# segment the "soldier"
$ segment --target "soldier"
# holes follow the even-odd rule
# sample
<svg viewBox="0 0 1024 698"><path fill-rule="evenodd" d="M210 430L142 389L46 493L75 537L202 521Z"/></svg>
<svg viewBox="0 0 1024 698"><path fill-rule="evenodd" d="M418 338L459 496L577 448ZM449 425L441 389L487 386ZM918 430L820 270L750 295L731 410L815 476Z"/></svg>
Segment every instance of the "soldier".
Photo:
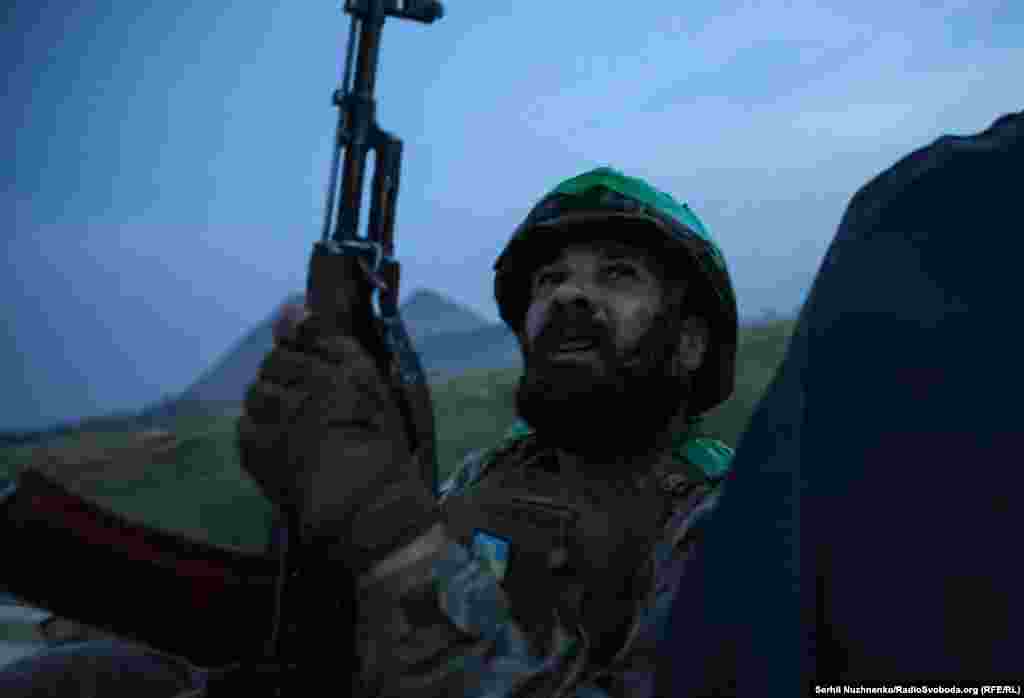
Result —
<svg viewBox="0 0 1024 698"><path fill-rule="evenodd" d="M397 412L370 359L352 339L319 337L311 316L279 340L248 394L239 434L243 465L272 499L299 503L309 527L337 560L358 573L363 688L371 695L577 696L651 696L654 654L679 575L693 542L688 534L695 520L715 504L733 452L724 443L700 436L699 415L727 398L733 388L737 325L735 298L721 252L693 211L642 181L603 167L562 182L533 208L496 263L495 294L502 318L516 332L526 366L514 400L521 419L498 447L472 455L442 488L439 507L415 473Z"/></svg>
<svg viewBox="0 0 1024 698"><path fill-rule="evenodd" d="M397 407L371 359L351 337L322 337L314 315L280 322L277 345L263 361L238 424L242 465L277 505L299 509L308 543L321 546L343 590L353 573L358 591L358 693L393 696L651 696L657 649L681 573L694 544L693 525L715 505L730 464L732 449L700 432L700 415L728 398L733 388L737 332L736 303L723 255L693 211L642 181L603 167L561 182L530 211L495 264L495 295L503 319L515 332L525 361L515 400L520 419L496 447L470 455L435 497L420 477ZM119 667L137 661L125 653ZM147 695L175 695L162 688Z"/></svg>

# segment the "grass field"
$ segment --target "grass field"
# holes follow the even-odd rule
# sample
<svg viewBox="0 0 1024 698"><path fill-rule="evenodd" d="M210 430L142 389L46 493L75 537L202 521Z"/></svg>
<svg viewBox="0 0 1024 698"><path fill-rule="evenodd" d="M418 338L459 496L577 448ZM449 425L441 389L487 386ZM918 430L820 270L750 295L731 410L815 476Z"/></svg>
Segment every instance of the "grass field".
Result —
<svg viewBox="0 0 1024 698"><path fill-rule="evenodd" d="M171 429L174 438L164 441L159 449L140 442L138 433L83 433L70 435L45 446L17 446L0 450L0 477L8 477L31 464L44 469L73 490L131 518L217 544L260 550L265 549L273 511L251 480L240 469L234 442L235 417L229 416L179 417ZM467 452L494 444L514 419L512 395L519 375L517 370L471 372L433 387L438 435L440 474L442 480ZM741 331L736 392L731 399L707 416L708 430L735 446L755 405L781 361L794 321L776 321Z"/></svg>

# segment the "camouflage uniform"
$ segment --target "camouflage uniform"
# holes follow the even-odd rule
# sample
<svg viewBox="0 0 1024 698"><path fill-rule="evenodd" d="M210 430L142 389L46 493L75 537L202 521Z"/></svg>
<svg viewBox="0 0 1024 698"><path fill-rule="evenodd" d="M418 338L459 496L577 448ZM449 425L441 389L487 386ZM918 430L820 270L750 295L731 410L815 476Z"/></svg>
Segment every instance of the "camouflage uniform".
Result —
<svg viewBox="0 0 1024 698"><path fill-rule="evenodd" d="M723 402L733 391L738 326L735 296L722 252L698 216L684 203L640 180L604 166L561 182L533 207L495 263L495 296L503 320L521 337L532 292L530 279L540 262L569 243L592 240L597 232L652 251L666 266L668 277L687 280L686 311L699 314L710 327L710 342L702 364L694 373L685 409L693 417L645 471L595 477L569 468L522 423L517 423L499 447L470 456L439 493L447 537L427 554L412 555L407 565L363 584L360 600L359 651L367 693L375 695L481 696L652 696L655 655L679 581L694 543L693 527L718 501L733 452L723 443L697 435L696 416Z"/></svg>
<svg viewBox="0 0 1024 698"><path fill-rule="evenodd" d="M368 692L385 695L475 696L493 698L500 696L651 696L655 654L680 577L695 540L689 535L695 523L716 504L733 451L719 441L682 432L640 485L655 493L663 505L653 534L636 558L640 564L626 575L633 594L625 602L628 624L618 629L621 639L599 664L594 649L601 638L589 637L584 623L562 617L560 604L544 598L538 605L553 614L552 622L529 625L519 609L527 601L507 592L499 577L511 574L517 559L476 540L468 546L451 539L423 575L409 569L396 572L392 578L419 578L398 592L369 588L361 600L360 646ZM517 422L499 447L471 454L441 489L442 508L448 512L454 500L502 473L530 467L544 455L530 432Z"/></svg>
<svg viewBox="0 0 1024 698"><path fill-rule="evenodd" d="M652 696L656 655L681 576L694 547L696 524L717 504L733 451L720 442L700 436L692 419L657 456L633 472L594 477L577 472L519 422L496 448L471 455L439 492L445 536L427 533L359 579L357 638L362 694L380 696L577 696ZM687 279L688 312L698 312L710 327L711 342L685 405L688 415L699 415L724 401L733 391L738 327L735 297L721 251L697 215L668 195L607 167L563 181L533 208L495 264L495 294L503 320L519 333L530 297L528 280L540 258L568 243L592 238L595 222L617 222L625 242L648 248L669 268L673 278ZM38 675L18 686L46 684ZM125 666L138 662L127 652Z"/></svg>

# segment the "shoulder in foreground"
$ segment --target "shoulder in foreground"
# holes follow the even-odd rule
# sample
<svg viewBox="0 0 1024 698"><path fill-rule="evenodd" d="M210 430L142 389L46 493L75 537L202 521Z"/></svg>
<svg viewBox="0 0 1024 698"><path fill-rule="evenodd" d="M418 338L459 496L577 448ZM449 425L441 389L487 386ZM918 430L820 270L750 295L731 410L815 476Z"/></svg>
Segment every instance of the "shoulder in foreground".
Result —
<svg viewBox="0 0 1024 698"><path fill-rule="evenodd" d="M681 474L690 482L705 481L716 483L730 476L735 450L721 440L702 432L699 426L676 435L671 446L670 460L675 464L675 468L682 467L685 472Z"/></svg>
<svg viewBox="0 0 1024 698"><path fill-rule="evenodd" d="M1002 115L982 132L969 135L944 135L931 143L908 154L864 185L852 197L840 225L839 239L848 228L864 228L884 214L890 207L907 205L917 201L907 193L911 190L932 186L930 178L950 171L953 164L961 169L973 162L981 162L986 168L991 166L989 160L992 155L1003 154L1012 157L1018 153L1024 142L1024 111Z"/></svg>
<svg viewBox="0 0 1024 698"><path fill-rule="evenodd" d="M511 448L517 447L532 434L532 430L522 421L516 421L508 429L499 443L495 446L470 452L456 468L446 481L439 488L439 500L442 502L448 497L463 490L480 479L493 463L497 460L501 453Z"/></svg>
<svg viewBox="0 0 1024 698"><path fill-rule="evenodd" d="M703 436L686 439L688 440L676 447L676 455L699 467L704 477L710 480L722 480L730 474L735 450L719 439Z"/></svg>

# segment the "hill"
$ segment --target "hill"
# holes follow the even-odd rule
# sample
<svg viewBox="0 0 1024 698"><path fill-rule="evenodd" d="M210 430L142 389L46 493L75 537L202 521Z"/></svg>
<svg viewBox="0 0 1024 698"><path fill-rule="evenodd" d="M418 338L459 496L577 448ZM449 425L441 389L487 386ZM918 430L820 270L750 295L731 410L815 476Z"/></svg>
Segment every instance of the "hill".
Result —
<svg viewBox="0 0 1024 698"><path fill-rule="evenodd" d="M122 411L54 425L44 430L21 432L0 432L0 446L40 444L78 432L123 431L135 428L164 428L181 415L218 415L237 408L244 396L245 389L255 377L260 363L273 344L272 323L279 309L274 309L265 319L250 330L221 356L179 395L169 395L139 411ZM402 314L425 369L432 378L451 377L470 369L515 367L520 364L514 337L502 324L490 324L478 314L431 290L419 290L412 294L401 307ZM282 304L303 302L304 294L296 293L286 298Z"/></svg>
<svg viewBox="0 0 1024 698"><path fill-rule="evenodd" d="M182 393L178 400L183 403L213 403L231 401L237 402L243 400L245 388L255 377L260 363L266 354L273 346L272 324L281 306L272 311L264 320L242 337L239 341L217 360L191 385ZM282 302L282 305L303 302L304 296L300 294L293 294Z"/></svg>
<svg viewBox="0 0 1024 698"><path fill-rule="evenodd" d="M46 445L23 445L0 448L0 478L9 477L30 463L43 468L71 488L129 516L213 542L255 549L265 547L272 511L251 480L240 470L234 439L235 416L212 412L205 414L181 414L167 418L167 433L135 430L79 432L65 435ZM521 373L519 368L468 371L457 377L432 383L437 428L439 474L442 479L471 451L495 444L513 420L513 394ZM795 321L779 321L741 330L735 395L708 415L706 430L735 446L756 404L782 360Z"/></svg>
<svg viewBox="0 0 1024 698"><path fill-rule="evenodd" d="M480 315L433 290L421 289L412 294L400 308L401 313L413 342L418 346L422 340L439 334L469 332L483 328L489 323Z"/></svg>
<svg viewBox="0 0 1024 698"><path fill-rule="evenodd" d="M426 370L436 376L454 377L466 371L511 368L521 369L522 362L518 344L514 335L505 324L493 324L465 331L440 333L422 339L415 345Z"/></svg>
<svg viewBox="0 0 1024 698"><path fill-rule="evenodd" d="M462 343L441 342L440 360L435 362L432 354L420 352L425 370L431 371L436 363L444 367L445 372L461 372L465 368L460 362L477 355L477 345L464 343L474 337L473 333L489 328L487 322L477 314L434 291L420 290L413 294L401 307L401 312L414 343L418 348L439 337L452 335L462 339ZM239 403L243 398L246 387L254 380L260 363L273 344L272 323L279 309L275 309L268 317L245 335L181 394L179 401L182 405ZM302 302L303 294L292 294L284 303ZM451 351L461 345L461 351ZM490 367L504 366L508 364L496 364Z"/></svg>

